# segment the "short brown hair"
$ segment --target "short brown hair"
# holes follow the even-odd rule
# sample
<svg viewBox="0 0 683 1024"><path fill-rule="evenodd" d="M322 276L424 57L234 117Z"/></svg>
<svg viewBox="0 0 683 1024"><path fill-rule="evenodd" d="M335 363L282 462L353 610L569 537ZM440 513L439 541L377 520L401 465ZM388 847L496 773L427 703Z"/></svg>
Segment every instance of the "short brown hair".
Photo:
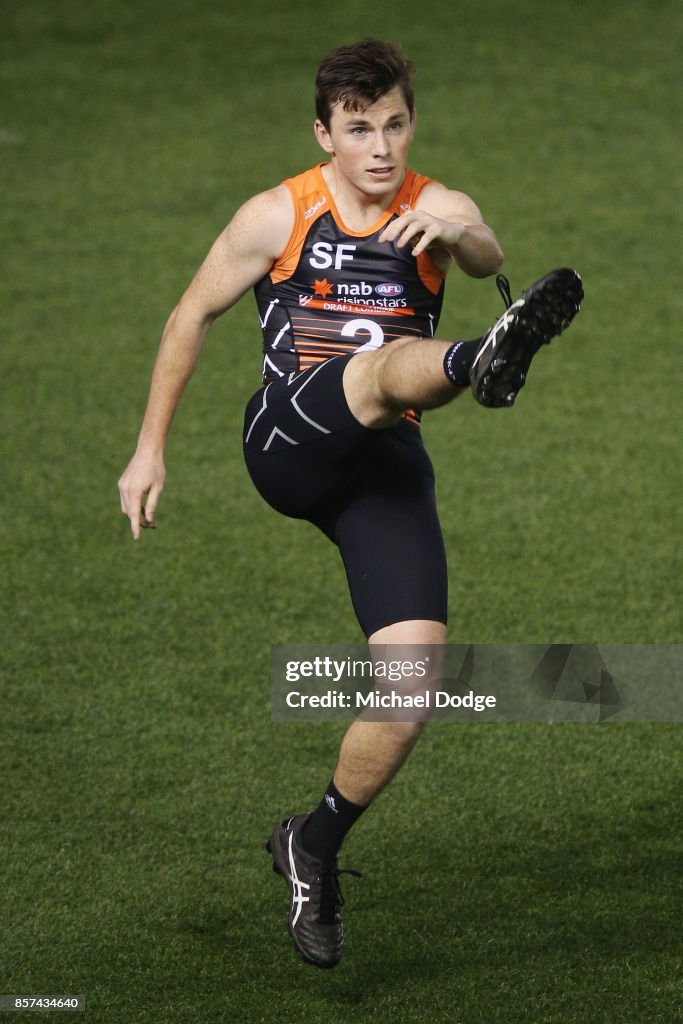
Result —
<svg viewBox="0 0 683 1024"><path fill-rule="evenodd" d="M332 106L341 101L344 110L358 110L372 104L396 86L400 87L411 115L414 109L414 93L411 78L414 68L413 63L403 57L397 47L390 43L370 38L357 43L340 47L328 53L321 62L316 77L316 113L319 120L328 128Z"/></svg>

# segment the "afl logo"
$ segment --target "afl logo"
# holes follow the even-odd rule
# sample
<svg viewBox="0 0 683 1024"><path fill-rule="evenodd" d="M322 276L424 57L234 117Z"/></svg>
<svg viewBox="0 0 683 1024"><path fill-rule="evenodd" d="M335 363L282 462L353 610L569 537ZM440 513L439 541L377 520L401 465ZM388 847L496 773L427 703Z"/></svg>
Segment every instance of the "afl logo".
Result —
<svg viewBox="0 0 683 1024"><path fill-rule="evenodd" d="M375 286L375 293L383 297L393 297L401 295L404 290L403 285L398 283L382 283Z"/></svg>

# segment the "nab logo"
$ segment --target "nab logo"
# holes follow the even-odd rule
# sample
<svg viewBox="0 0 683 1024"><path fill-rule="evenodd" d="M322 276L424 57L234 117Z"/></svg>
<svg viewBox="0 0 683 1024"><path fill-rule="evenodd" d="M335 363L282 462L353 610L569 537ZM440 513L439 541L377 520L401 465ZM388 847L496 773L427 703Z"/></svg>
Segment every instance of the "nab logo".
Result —
<svg viewBox="0 0 683 1024"><path fill-rule="evenodd" d="M317 242L312 246L313 256L309 257L309 265L317 269L326 269L333 266L337 270L342 269L344 263L353 261L354 255L357 248L356 244L350 244L340 243L336 245L326 242Z"/></svg>
<svg viewBox="0 0 683 1024"><path fill-rule="evenodd" d="M376 285L374 291L379 295L383 297L395 297L401 295L404 290L404 285L397 283L381 283Z"/></svg>

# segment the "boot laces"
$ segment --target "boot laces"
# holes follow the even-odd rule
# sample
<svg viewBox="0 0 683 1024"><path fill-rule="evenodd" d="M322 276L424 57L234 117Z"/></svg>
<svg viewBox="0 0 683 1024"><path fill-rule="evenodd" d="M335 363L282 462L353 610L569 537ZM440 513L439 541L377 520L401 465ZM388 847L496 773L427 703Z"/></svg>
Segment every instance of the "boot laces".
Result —
<svg viewBox="0 0 683 1024"><path fill-rule="evenodd" d="M341 869L337 867L335 861L321 864L321 869L316 881L319 887L320 902L319 921L324 924L334 922L337 912L344 904L344 900L339 883L339 875L348 874L359 878L363 877L361 873L352 869Z"/></svg>
<svg viewBox="0 0 683 1024"><path fill-rule="evenodd" d="M506 309L510 307L513 303L509 280L504 274L498 274L496 277L496 284L499 292L505 304Z"/></svg>

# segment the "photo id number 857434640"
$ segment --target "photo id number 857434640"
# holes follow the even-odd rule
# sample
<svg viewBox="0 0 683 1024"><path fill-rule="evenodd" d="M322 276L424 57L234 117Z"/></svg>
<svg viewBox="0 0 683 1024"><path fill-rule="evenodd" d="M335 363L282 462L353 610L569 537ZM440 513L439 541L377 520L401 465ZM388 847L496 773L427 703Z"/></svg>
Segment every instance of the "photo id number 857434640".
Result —
<svg viewBox="0 0 683 1024"><path fill-rule="evenodd" d="M85 1001L83 995L25 995L0 995L0 1011L83 1011L85 1007Z"/></svg>

